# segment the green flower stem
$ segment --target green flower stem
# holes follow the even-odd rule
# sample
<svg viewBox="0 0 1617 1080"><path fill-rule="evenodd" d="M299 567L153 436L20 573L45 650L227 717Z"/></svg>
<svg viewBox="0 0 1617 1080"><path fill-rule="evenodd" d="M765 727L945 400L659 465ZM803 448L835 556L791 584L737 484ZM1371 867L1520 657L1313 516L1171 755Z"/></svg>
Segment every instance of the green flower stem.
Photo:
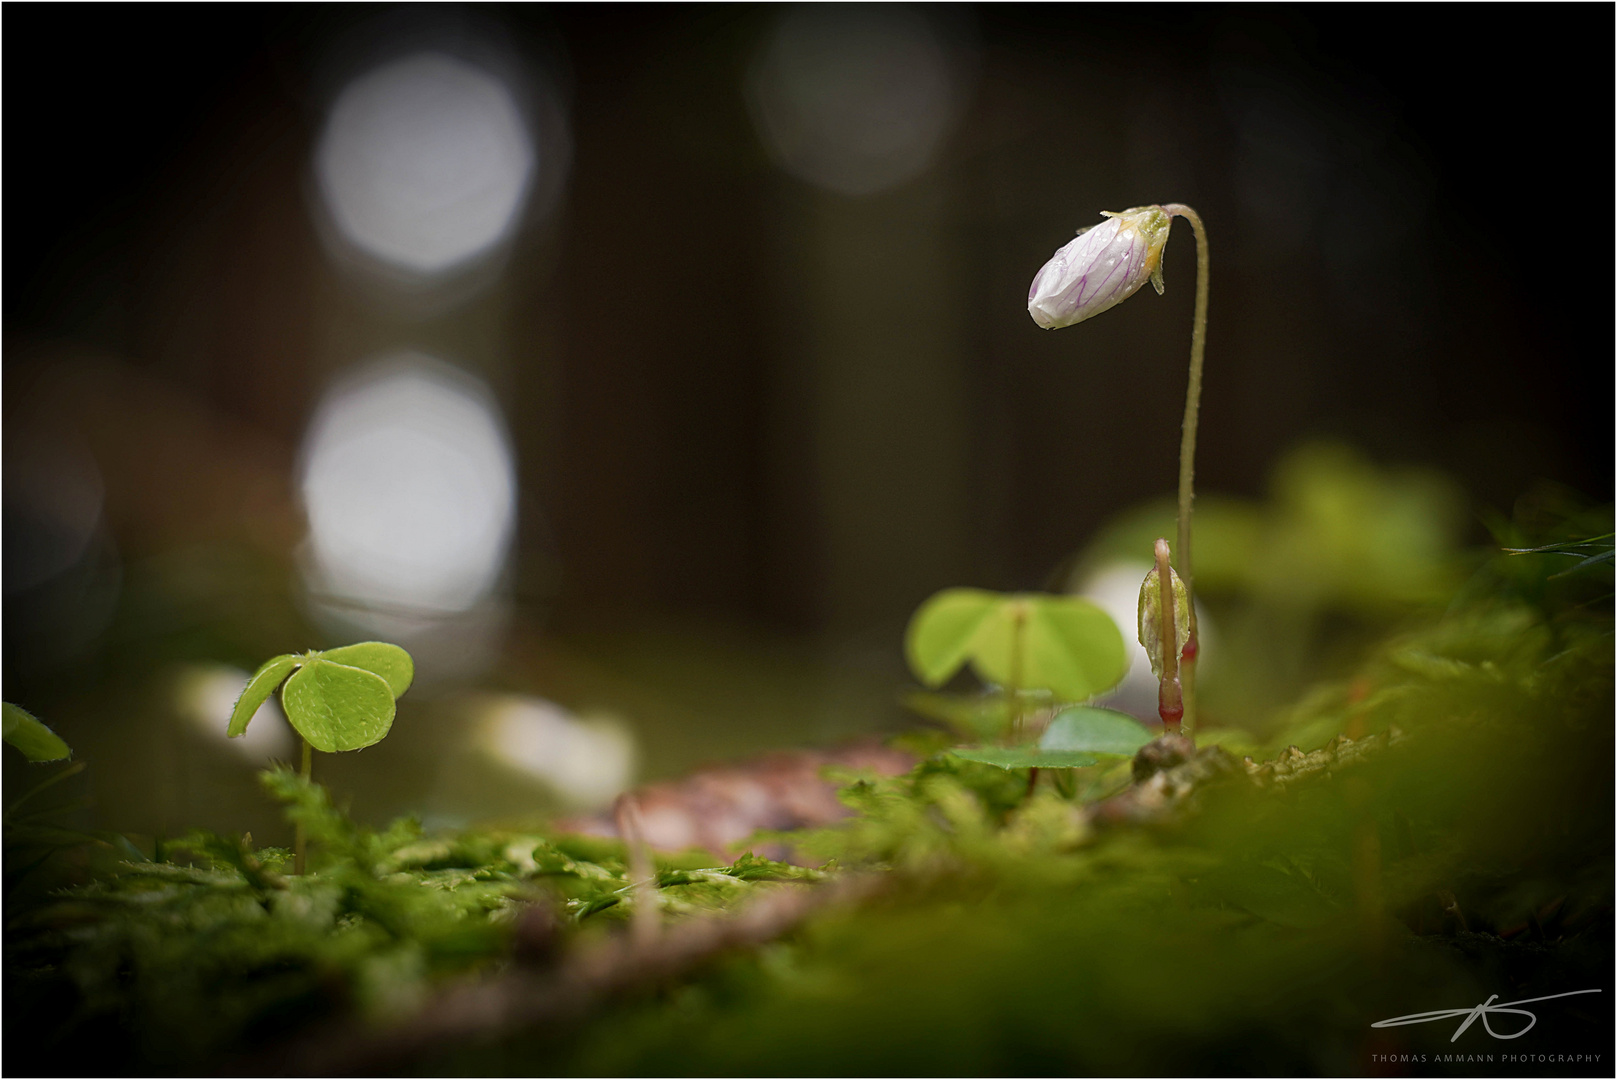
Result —
<svg viewBox="0 0 1617 1080"><path fill-rule="evenodd" d="M306 837L304 824L300 817L295 826L294 853L294 873L299 876L304 875L306 867ZM312 748L308 740L299 736L302 745L300 774L305 781L312 780Z"/></svg>
<svg viewBox="0 0 1617 1080"><path fill-rule="evenodd" d="M1020 698L1020 689L1022 682L1022 665L1027 610L1025 606L1018 606L1013 620L1012 651L1010 667L1011 674L1007 685L1010 738L1012 745L1018 744L1023 738L1022 712ZM1030 769L1029 783L1023 798L1030 797L1034 791L1038 780L1039 771L1037 767Z"/></svg>
<svg viewBox="0 0 1617 1080"><path fill-rule="evenodd" d="M1206 231L1200 216L1190 207L1176 203L1163 205L1163 210L1171 216L1184 217L1191 224L1197 243L1197 280L1190 365L1180 451L1177 534L1177 568L1191 602L1188 614L1190 631L1186 646L1182 677L1184 708L1183 726L1188 733L1194 730L1196 713L1195 673L1199 644L1192 563L1191 524L1194 495L1194 462L1205 349L1210 270L1210 258Z"/></svg>
<svg viewBox="0 0 1617 1080"><path fill-rule="evenodd" d="M1024 605L1019 605L1014 609L1009 676L1003 689L1006 696L1008 734L1010 742L1015 743L1020 735L1021 713L1019 696L1022 679L1022 662L1027 611Z"/></svg>

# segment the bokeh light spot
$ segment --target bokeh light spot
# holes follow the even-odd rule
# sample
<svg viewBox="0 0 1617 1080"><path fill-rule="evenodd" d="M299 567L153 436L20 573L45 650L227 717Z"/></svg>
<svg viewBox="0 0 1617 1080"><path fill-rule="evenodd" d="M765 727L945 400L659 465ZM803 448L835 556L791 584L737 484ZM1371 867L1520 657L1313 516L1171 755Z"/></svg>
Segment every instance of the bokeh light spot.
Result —
<svg viewBox="0 0 1617 1080"><path fill-rule="evenodd" d="M482 721L480 743L485 753L503 765L540 780L571 806L582 810L604 806L632 783L636 758L635 738L623 724L609 718L578 718L553 703L536 698L514 697L500 699L489 708Z"/></svg>
<svg viewBox="0 0 1617 1080"><path fill-rule="evenodd" d="M248 672L228 665L191 665L181 670L175 683L174 704L178 712L210 740L227 747L251 763L260 764L273 759L291 761L296 748L294 732L281 710L277 696L273 695L260 706L243 735L231 739L227 734L228 723L236 702L250 677Z"/></svg>
<svg viewBox="0 0 1617 1080"><path fill-rule="evenodd" d="M491 250L510 235L532 184L537 158L533 139L507 87L492 75L461 60L439 53L419 53L388 63L349 82L332 106L315 155L315 175L326 209L341 238L368 256L416 276L436 276Z"/></svg>
<svg viewBox="0 0 1617 1080"><path fill-rule="evenodd" d="M381 609L427 617L465 612L489 594L504 566L513 530L515 504L513 459L498 409L481 382L447 365L418 354L403 354L368 366L330 391L310 425L305 441L300 487L309 522L310 586L314 592Z"/></svg>
<svg viewBox="0 0 1617 1080"><path fill-rule="evenodd" d="M916 177L927 168L952 125L961 96L944 41L934 24L915 7L808 5L786 11L750 72L748 97L761 137L779 165L805 181L843 194L864 195L891 188Z"/></svg>

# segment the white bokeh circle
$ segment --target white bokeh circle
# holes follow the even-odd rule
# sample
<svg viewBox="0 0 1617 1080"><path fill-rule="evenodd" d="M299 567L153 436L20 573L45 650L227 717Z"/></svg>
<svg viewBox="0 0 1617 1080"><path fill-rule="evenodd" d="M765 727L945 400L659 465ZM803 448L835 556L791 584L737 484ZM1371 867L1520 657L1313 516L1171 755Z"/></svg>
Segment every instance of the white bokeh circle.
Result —
<svg viewBox="0 0 1617 1080"><path fill-rule="evenodd" d="M315 591L380 608L446 614L467 611L490 593L505 564L515 525L515 475L511 450L497 406L479 380L421 354L401 354L367 366L330 390L309 426L304 445L299 485L309 524L310 585Z"/></svg>
<svg viewBox="0 0 1617 1080"><path fill-rule="evenodd" d="M515 229L539 165L535 141L507 85L487 71L444 53L420 52L387 63L349 81L332 104L315 151L314 174L323 205L339 237L362 254L409 275L431 277L453 270L498 247Z"/></svg>

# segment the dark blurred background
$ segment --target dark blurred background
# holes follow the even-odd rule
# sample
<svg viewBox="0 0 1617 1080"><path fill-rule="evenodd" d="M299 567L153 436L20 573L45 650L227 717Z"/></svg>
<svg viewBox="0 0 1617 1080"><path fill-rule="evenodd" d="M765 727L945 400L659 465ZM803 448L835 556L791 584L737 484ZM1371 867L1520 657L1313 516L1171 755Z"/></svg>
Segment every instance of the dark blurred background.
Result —
<svg viewBox="0 0 1617 1080"><path fill-rule="evenodd" d="M5 11L5 697L35 711L92 762L94 813L123 830L276 827L248 779L254 764L293 753L284 721L262 712L247 747L217 738L245 673L271 654L378 636L412 648L422 672L387 743L317 765L367 815L418 810L431 822L599 805L624 784L775 746L820 744L903 725L901 631L915 605L942 587L1048 588L1108 520L1173 490L1195 274L1194 243L1182 224L1166 254L1167 285L1076 329L1042 332L1025 313L1027 285L1047 258L1102 210L1182 200L1207 220L1214 269L1198 491L1257 499L1288 447L1333 438L1378 467L1419 466L1448 476L1468 498L1461 540L1483 541L1480 519L1548 480L1603 503L1612 490L1612 260L1601 248L1613 178L1610 7L1357 8L550 6L12 6Z"/></svg>

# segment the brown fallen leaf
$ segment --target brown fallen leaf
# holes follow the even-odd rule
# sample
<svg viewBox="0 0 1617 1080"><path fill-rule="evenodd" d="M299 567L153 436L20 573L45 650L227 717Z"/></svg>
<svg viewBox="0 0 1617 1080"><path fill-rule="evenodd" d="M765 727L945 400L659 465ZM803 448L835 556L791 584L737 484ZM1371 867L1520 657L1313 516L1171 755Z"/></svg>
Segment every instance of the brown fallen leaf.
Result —
<svg viewBox="0 0 1617 1080"><path fill-rule="evenodd" d="M633 791L645 840L655 849L667 852L702 848L724 858L734 858L745 852L785 861L791 854L784 845L772 843L748 845L743 842L760 830L788 830L829 824L852 813L836 798L836 786L820 774L828 766L870 770L882 776L899 775L914 766L914 756L871 740L833 749L779 751L738 763L702 769L681 780L648 784ZM587 835L619 836L617 826L609 815L567 818L556 822L558 828Z"/></svg>

